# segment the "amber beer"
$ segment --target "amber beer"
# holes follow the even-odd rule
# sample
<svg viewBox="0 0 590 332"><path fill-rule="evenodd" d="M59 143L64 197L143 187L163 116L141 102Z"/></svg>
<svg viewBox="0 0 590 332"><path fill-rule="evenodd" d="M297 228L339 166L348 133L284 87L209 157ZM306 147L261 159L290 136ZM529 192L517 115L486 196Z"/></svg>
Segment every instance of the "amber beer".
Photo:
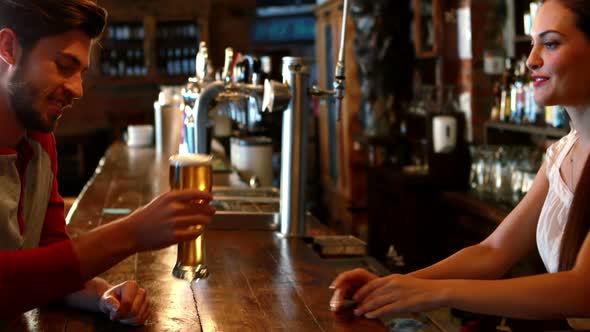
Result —
<svg viewBox="0 0 590 332"><path fill-rule="evenodd" d="M170 190L195 189L206 192L211 192L212 188L212 156L201 154L183 154L170 156L169 177ZM193 226L198 230L202 230L201 234L194 240L182 242L178 244L177 261L173 271L173 275L178 278L189 280L199 279L207 277L208 273L205 263L204 225ZM194 204L203 204L203 201L195 201Z"/></svg>

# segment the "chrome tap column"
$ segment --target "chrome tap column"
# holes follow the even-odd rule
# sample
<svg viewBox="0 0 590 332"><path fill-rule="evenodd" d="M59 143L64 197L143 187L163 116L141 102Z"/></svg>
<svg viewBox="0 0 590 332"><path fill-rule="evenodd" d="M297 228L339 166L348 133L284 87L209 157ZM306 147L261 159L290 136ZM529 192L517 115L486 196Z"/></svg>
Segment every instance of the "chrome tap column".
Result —
<svg viewBox="0 0 590 332"><path fill-rule="evenodd" d="M305 191L307 176L308 128L310 109L309 99L311 95L319 97L327 97L334 96L337 104L338 119L340 119L340 109L344 95L345 84L344 43L346 36L346 24L348 9L348 0L344 0L341 42L337 65L335 71L334 90L325 90L309 86L309 68L303 59L294 57L284 57L282 71L283 83L266 80L264 86L264 92L262 110L270 112L284 111L283 119L280 200L280 219L282 236L305 236Z"/></svg>
<svg viewBox="0 0 590 332"><path fill-rule="evenodd" d="M309 96L309 68L302 58L284 57L282 70L284 83L289 87L291 97L287 108L284 112L283 117L282 138L281 179L280 192L281 190L280 205L281 233L286 236L302 236L305 232L305 184L307 177L308 131L308 126L310 109Z"/></svg>

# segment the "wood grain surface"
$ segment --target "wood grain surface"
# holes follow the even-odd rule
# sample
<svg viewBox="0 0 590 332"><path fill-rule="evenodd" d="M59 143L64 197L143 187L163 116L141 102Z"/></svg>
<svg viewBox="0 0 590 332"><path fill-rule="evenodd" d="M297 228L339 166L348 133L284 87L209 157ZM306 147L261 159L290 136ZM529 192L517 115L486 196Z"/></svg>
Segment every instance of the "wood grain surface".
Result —
<svg viewBox="0 0 590 332"><path fill-rule="evenodd" d="M329 300L332 292L328 287L333 278L340 272L359 266L358 261L323 259L302 239L286 239L271 231L218 230L210 229L205 232L206 262L211 275L206 279L191 283L173 278L171 273L176 257L176 246L157 251L141 253L129 257L102 275L113 284L134 278L147 290L152 302L152 314L146 326L134 328L111 322L105 315L81 312L57 304L30 311L4 327L10 331L249 331L387 331L382 323L329 312ZM72 236L78 236L96 227L121 217L126 208L131 211L147 203L157 195L167 190L167 158L157 155L152 148L129 148L119 142L110 147L93 177L80 196L70 216L68 228ZM326 234L325 230L316 230L311 233Z"/></svg>

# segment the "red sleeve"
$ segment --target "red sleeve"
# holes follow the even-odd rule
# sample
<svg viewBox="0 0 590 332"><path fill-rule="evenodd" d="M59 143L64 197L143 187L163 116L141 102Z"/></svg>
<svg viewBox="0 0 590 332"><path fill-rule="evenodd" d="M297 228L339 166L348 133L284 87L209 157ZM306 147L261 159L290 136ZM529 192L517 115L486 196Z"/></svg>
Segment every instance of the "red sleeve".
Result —
<svg viewBox="0 0 590 332"><path fill-rule="evenodd" d="M6 251L0 251L0 319L11 318L18 314L62 298L67 294L83 289L84 283L80 274L79 262L70 241L63 241L49 246L28 250Z"/></svg>
<svg viewBox="0 0 590 332"><path fill-rule="evenodd" d="M68 294L83 288L84 284L80 271L80 263L67 234L64 213L64 202L58 191L56 178L57 170L57 159L55 139L52 134L29 133L29 137L39 142L50 156L52 163L53 181L51 195L46 214L40 242L40 247L35 249L14 251L0 251L0 306L0 319L13 317L15 315L59 299Z"/></svg>

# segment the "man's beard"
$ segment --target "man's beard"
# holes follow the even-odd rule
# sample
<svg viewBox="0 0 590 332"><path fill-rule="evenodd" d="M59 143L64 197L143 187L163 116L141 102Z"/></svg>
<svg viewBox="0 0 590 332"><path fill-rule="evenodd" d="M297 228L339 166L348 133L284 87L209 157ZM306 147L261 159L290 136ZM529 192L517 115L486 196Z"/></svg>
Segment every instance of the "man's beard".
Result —
<svg viewBox="0 0 590 332"><path fill-rule="evenodd" d="M8 85L9 101L11 107L21 125L27 130L49 133L55 130L59 117L46 112L47 118L43 117L43 112L34 108L34 102L43 98L40 90L32 85L30 81L27 81L24 77L23 66L17 69Z"/></svg>

